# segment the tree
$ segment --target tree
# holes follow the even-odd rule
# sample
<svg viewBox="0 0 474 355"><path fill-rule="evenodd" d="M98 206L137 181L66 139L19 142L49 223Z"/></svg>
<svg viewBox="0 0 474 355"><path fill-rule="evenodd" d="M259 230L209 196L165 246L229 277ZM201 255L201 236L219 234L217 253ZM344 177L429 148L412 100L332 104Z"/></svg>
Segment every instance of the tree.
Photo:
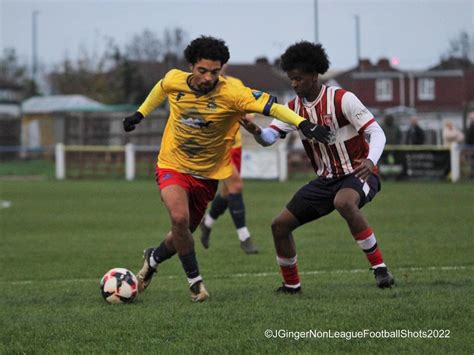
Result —
<svg viewBox="0 0 474 355"><path fill-rule="evenodd" d="M163 50L163 43L154 33L147 29L146 29L140 34L134 35L131 42L125 46L125 53L128 58L132 60L143 61L156 61L160 60Z"/></svg>
<svg viewBox="0 0 474 355"><path fill-rule="evenodd" d="M164 62L169 66L175 66L183 61L183 51L185 43L186 33L180 28L164 31L163 39L158 38L154 33L146 29L141 33L133 36L132 41L126 44L123 51L112 38L106 38L107 42L105 51L100 55L92 55L84 48L80 48L80 54L75 62L66 57L61 64L49 76L49 82L54 94L83 94L104 103L114 104L119 103L140 103L145 97L147 93L144 82L146 77L140 75L140 65L144 62Z"/></svg>
<svg viewBox="0 0 474 355"><path fill-rule="evenodd" d="M458 58L464 61L469 62L474 62L474 36L470 36L467 31L461 31L458 36L454 38L449 41L449 48L443 56L443 59L452 58Z"/></svg>
<svg viewBox="0 0 474 355"><path fill-rule="evenodd" d="M1 57L0 58L0 79L11 84L18 86L22 92L22 96L29 97L37 94L38 90L36 83L29 77L28 72L28 68L26 64L22 64L19 59L14 48L5 48Z"/></svg>

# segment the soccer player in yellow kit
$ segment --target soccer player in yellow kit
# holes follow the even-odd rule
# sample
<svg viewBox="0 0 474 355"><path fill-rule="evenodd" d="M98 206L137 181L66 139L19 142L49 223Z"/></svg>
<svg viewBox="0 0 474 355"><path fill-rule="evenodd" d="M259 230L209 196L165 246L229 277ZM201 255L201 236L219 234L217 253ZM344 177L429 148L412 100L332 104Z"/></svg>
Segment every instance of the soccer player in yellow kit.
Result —
<svg viewBox="0 0 474 355"><path fill-rule="evenodd" d="M186 48L184 54L190 66L191 73L175 69L169 71L154 87L143 103L133 115L124 118L123 125L125 131L132 131L139 122L154 110L167 98L170 106L170 113L165 129L156 167L156 180L160 189L161 197L168 211L171 223L171 229L161 244L155 248L149 248L144 251L144 263L142 268L137 274L138 288L141 293L148 287L159 264L168 259L177 253L188 280L192 301L199 302L205 301L209 296L201 277L195 253L192 233L199 225L208 204L214 197L218 180L228 178L232 172L230 150L242 116L249 112L263 113L297 126L306 137L324 142L330 141L331 135L327 130L304 119L286 107L275 102L275 98L265 93L239 85L232 84L220 75L222 67L229 59L229 51L224 41L211 37L202 36L192 41Z"/></svg>
<svg viewBox="0 0 474 355"><path fill-rule="evenodd" d="M230 151L233 168L231 176L222 180L220 188L212 202L209 211L205 215L200 225L201 234L200 239L204 248L208 249L210 245L210 235L214 224L219 217L228 209L231 215L240 243L241 249L247 254L258 254L258 249L252 239L249 230L246 225L246 210L243 198L243 181L241 176L242 138L240 128L236 134ZM225 76L226 80L237 85L244 85L240 79L224 75L226 64L220 74ZM247 114L249 120L253 114Z"/></svg>

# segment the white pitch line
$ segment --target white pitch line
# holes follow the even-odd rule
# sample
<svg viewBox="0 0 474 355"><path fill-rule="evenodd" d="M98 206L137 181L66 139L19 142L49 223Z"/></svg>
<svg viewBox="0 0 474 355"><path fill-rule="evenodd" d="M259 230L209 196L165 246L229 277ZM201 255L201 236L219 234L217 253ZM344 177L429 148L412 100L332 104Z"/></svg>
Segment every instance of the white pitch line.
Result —
<svg viewBox="0 0 474 355"><path fill-rule="evenodd" d="M63 284L83 282L94 282L99 283L100 278L80 278L76 279L45 280L0 281L0 284L21 285L26 285L40 283L56 283ZM425 271L451 271L473 269L474 265L472 266L438 266L420 267L400 268L392 269L396 272L410 271L412 272ZM207 276L206 279L240 278L253 277L261 277L278 276L279 272L263 272L259 273L241 273L226 275ZM324 270L302 271L301 270L300 275L348 274L369 272L369 268L365 269L341 270ZM172 280L173 279L183 278L175 275L170 275L161 278Z"/></svg>

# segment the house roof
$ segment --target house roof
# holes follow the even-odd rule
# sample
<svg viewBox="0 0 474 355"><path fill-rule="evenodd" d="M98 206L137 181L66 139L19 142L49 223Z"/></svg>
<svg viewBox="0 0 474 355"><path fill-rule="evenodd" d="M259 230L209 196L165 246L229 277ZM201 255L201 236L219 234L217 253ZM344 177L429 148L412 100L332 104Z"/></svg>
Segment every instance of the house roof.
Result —
<svg viewBox="0 0 474 355"><path fill-rule="evenodd" d="M449 57L450 58L443 59L436 65L428 69L429 71L444 70L462 69L463 70L474 70L474 63L469 60L470 59L465 58Z"/></svg>
<svg viewBox="0 0 474 355"><path fill-rule="evenodd" d="M285 75L275 67L268 63L256 63L254 64L228 64L226 70L226 74L240 79L246 86L263 91L283 91L292 90L289 82ZM140 75L144 78L145 86L149 88L153 87L172 67L184 70L188 70L183 63L176 65L171 65L166 63L154 62L136 62Z"/></svg>
<svg viewBox="0 0 474 355"><path fill-rule="evenodd" d="M62 112L66 111L70 112L93 111L108 111L108 106L82 95L52 95L50 96L35 96L25 100L22 104L22 109L23 113L39 113Z"/></svg>
<svg viewBox="0 0 474 355"><path fill-rule="evenodd" d="M283 73L269 63L259 63L255 64L229 64L226 70L226 74L238 78L247 86L256 89L269 92L274 91L291 91L292 89L289 81Z"/></svg>
<svg viewBox="0 0 474 355"><path fill-rule="evenodd" d="M19 90L17 91L21 90L21 86L18 85L10 81L8 81L4 79L0 78L0 88L3 89Z"/></svg>

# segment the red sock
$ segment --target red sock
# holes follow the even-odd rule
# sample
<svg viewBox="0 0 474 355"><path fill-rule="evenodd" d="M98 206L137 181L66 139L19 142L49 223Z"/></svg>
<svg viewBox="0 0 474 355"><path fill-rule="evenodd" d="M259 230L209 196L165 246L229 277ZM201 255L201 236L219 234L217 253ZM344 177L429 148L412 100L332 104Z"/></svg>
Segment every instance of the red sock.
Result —
<svg viewBox="0 0 474 355"><path fill-rule="evenodd" d="M357 242L359 246L364 252L368 260L372 267L385 266L382 254L379 249L377 243L375 236L371 228L369 227L364 230L353 235L354 238Z"/></svg>
<svg viewBox="0 0 474 355"><path fill-rule="evenodd" d="M300 286L300 282L299 277L297 264L296 260L296 256L292 258L284 258L277 256L277 260L283 277L285 286L292 288L296 288Z"/></svg>

